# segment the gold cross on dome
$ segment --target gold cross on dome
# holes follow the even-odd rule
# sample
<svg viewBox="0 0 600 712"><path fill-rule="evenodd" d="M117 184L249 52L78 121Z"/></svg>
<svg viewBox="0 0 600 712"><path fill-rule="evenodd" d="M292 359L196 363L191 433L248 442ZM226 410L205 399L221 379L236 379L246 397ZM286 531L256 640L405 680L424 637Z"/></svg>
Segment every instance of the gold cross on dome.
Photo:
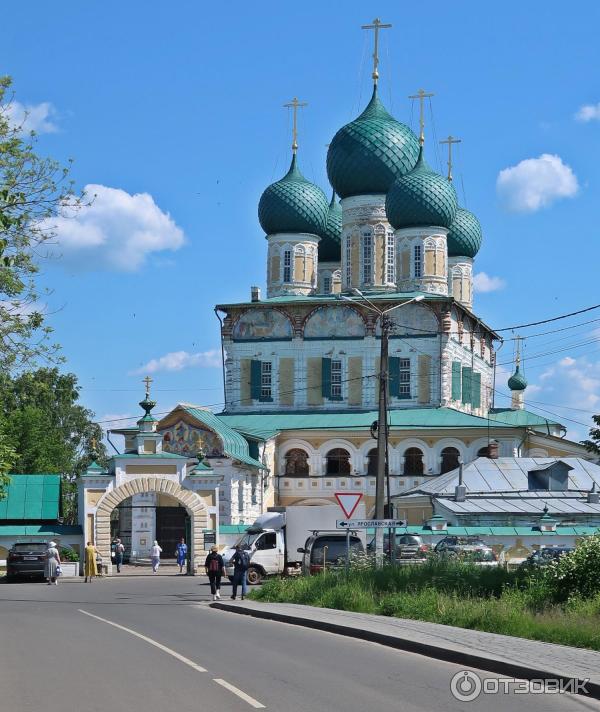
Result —
<svg viewBox="0 0 600 712"><path fill-rule="evenodd" d="M447 163L448 169L448 173L447 177L449 182L452 182L453 178L452 173L452 145L460 143L462 140L450 135L445 140L441 140L440 144L448 144L448 159Z"/></svg>
<svg viewBox="0 0 600 712"><path fill-rule="evenodd" d="M420 117L419 121L420 127L420 135L419 142L422 147L424 143L424 102L425 98L429 98L435 95L427 92L423 89L419 89L416 95L410 95L409 98L412 99L419 99L420 105Z"/></svg>
<svg viewBox="0 0 600 712"><path fill-rule="evenodd" d="M373 63L373 70L372 77L375 85L377 85L379 75L378 71L379 57L379 31L382 29L387 29L392 27L392 24L383 24L378 17L370 24L361 26L362 29L369 30L374 30L374 42Z"/></svg>
<svg viewBox="0 0 600 712"><path fill-rule="evenodd" d="M150 392L150 386L153 381L153 379L148 375L141 381L145 383L146 389L146 396L148 396L149 398Z"/></svg>
<svg viewBox="0 0 600 712"><path fill-rule="evenodd" d="M293 111L293 138L292 149L294 154L296 153L298 148L297 137L297 113L299 108L307 107L308 103L306 102L300 102L295 96L292 101L282 105L286 108L291 108Z"/></svg>

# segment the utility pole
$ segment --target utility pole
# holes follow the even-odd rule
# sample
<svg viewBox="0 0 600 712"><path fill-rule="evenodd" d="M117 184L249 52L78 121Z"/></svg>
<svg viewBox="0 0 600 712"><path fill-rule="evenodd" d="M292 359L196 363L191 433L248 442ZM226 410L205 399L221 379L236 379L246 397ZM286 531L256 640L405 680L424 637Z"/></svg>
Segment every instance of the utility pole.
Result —
<svg viewBox="0 0 600 712"><path fill-rule="evenodd" d="M386 475L388 431L387 412L387 401L389 350L389 340L390 322L387 314L382 313L380 321L381 325L380 359L379 376L379 391L377 441L377 465L375 511L375 519L385 519L385 508ZM384 536L384 530L376 527L375 532L376 555L378 565L383 564Z"/></svg>

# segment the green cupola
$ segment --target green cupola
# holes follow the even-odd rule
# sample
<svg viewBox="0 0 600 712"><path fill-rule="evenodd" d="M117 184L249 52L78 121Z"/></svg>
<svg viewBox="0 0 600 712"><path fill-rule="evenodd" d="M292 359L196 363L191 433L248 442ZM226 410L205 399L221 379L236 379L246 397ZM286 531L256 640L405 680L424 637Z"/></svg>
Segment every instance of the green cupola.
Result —
<svg viewBox="0 0 600 712"><path fill-rule="evenodd" d="M415 166L419 152L419 143L417 138L409 127L399 122L390 115L379 99L375 85L371 100L361 115L355 120L341 128L335 135L329 147L327 157L327 171L329 179L337 194L342 198L359 195L386 194L395 179L407 173Z"/></svg>
<svg viewBox="0 0 600 712"><path fill-rule="evenodd" d="M279 233L305 233L321 236L326 230L329 207L326 196L320 188L306 179L299 170L295 151L288 173L280 180L267 187L260 198L258 210L258 216L261 226L267 235Z"/></svg>
<svg viewBox="0 0 600 712"><path fill-rule="evenodd" d="M415 167L408 173L396 179L390 188L386 200L386 211L388 219L395 229L424 226L434 226L449 228L454 221L458 206L456 192L450 181L433 171L425 161L422 146Z"/></svg>
<svg viewBox="0 0 600 712"><path fill-rule="evenodd" d="M478 219L473 213L463 208L458 208L453 222L450 227L447 237L448 257L457 257L462 256L472 258L478 253L482 242L482 230Z"/></svg>
<svg viewBox="0 0 600 712"><path fill-rule="evenodd" d="M524 391L528 384L528 382L524 375L520 371L520 366L517 362L515 373L509 378L507 383L508 387L511 391Z"/></svg>
<svg viewBox="0 0 600 712"><path fill-rule="evenodd" d="M321 234L321 240L318 247L318 256L319 262L340 262L341 256L342 208L337 199L334 191L329 205L325 231Z"/></svg>

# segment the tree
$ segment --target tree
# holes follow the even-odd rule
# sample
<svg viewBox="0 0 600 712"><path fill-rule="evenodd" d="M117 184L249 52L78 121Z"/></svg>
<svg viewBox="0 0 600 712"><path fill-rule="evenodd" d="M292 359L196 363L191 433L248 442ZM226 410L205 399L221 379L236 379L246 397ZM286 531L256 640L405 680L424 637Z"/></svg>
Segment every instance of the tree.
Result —
<svg viewBox="0 0 600 712"><path fill-rule="evenodd" d="M582 443L586 448L590 452L600 456L600 415L596 415L592 417L592 419L597 427L590 428L589 433L590 439L582 441Z"/></svg>
<svg viewBox="0 0 600 712"><path fill-rule="evenodd" d="M81 196L74 195L72 183L68 181L69 168L61 166L53 159L40 157L35 151L36 141L35 133L23 136L23 125L14 125L10 109L12 98L10 77L0 77L0 371L22 368L41 356L57 360L58 347L49 343L51 329L45 325L35 278L39 259L44 257L44 245L53 238L52 220L66 209L77 209L81 203Z"/></svg>
<svg viewBox="0 0 600 712"><path fill-rule="evenodd" d="M7 495L5 491L10 481L8 474L11 471L15 456L14 448L12 448L2 428L0 426L0 501Z"/></svg>
<svg viewBox="0 0 600 712"><path fill-rule="evenodd" d="M57 472L63 476L63 512L66 523L75 523L77 517L76 506L76 477L82 473L89 462L89 453L93 448L94 440L102 463L106 458L105 449L101 442L102 430L93 420L94 413L77 403L79 396L79 388L75 374L61 374L56 367L39 369L12 377L6 375L0 376L0 424L14 451L12 471L18 473Z"/></svg>

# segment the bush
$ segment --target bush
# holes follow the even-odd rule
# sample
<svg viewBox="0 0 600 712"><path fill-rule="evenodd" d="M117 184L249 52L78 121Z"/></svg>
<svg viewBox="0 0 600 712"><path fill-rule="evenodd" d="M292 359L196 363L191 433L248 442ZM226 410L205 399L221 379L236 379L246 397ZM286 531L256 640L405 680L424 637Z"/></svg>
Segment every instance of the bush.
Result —
<svg viewBox="0 0 600 712"><path fill-rule="evenodd" d="M600 535L596 534L582 540L573 551L560 557L557 561L550 564L545 570L545 579L554 601L565 601L575 596L585 599L593 597L600 593Z"/></svg>
<svg viewBox="0 0 600 712"><path fill-rule="evenodd" d="M78 562L80 559L78 553L70 547L61 547L60 554L61 560L65 561L74 562Z"/></svg>

